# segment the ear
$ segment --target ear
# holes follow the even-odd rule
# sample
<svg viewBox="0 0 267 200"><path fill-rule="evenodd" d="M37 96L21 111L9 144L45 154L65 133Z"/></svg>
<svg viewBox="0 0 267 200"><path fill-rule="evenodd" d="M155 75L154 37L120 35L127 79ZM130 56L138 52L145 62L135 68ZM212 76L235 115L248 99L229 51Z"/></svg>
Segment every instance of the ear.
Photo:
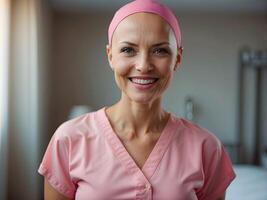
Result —
<svg viewBox="0 0 267 200"><path fill-rule="evenodd" d="M184 48L182 47L180 47L177 52L176 63L175 61L174 71L175 71L179 68L181 61Z"/></svg>
<svg viewBox="0 0 267 200"><path fill-rule="evenodd" d="M111 47L108 43L106 46L106 52L108 59L109 64L113 71L112 60L112 54Z"/></svg>

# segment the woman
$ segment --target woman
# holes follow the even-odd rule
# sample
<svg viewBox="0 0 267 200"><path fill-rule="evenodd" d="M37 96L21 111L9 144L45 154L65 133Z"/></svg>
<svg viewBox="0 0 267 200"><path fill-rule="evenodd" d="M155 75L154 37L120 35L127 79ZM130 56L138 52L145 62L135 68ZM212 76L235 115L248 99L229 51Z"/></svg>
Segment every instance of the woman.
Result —
<svg viewBox="0 0 267 200"><path fill-rule="evenodd" d="M117 11L109 27L109 43L106 49L109 63L114 73L116 82L121 92L121 98L117 103L109 107L105 107L95 112L89 113L64 123L57 129L51 140L39 169L39 173L45 176L45 199L75 199L80 200L91 199L98 200L127 199L192 200L198 199L209 200L224 199L226 189L235 176L229 159L220 141L210 132L192 123L165 111L161 106L162 95L169 85L180 64L182 53L180 28L174 15L168 8L153 0L136 0L124 6Z"/></svg>

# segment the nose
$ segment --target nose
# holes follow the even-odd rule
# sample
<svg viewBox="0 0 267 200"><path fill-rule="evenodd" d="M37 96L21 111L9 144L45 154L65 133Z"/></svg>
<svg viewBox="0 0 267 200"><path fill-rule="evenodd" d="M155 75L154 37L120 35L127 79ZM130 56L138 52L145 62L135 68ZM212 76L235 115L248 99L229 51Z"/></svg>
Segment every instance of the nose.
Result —
<svg viewBox="0 0 267 200"><path fill-rule="evenodd" d="M151 61L150 63L149 55L146 53L140 53L136 64L136 70L140 72L141 73L146 73L152 70L153 68Z"/></svg>

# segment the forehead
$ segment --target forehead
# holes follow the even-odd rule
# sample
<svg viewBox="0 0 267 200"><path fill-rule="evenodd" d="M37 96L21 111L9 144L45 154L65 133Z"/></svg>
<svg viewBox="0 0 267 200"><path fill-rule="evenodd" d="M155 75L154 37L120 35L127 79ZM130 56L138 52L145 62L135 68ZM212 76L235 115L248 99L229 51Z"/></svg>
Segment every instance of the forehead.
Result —
<svg viewBox="0 0 267 200"><path fill-rule="evenodd" d="M114 41L118 42L125 39L135 41L145 40L148 41L156 41L161 40L170 42L174 35L169 25L163 18L158 15L151 13L135 13L123 19L117 27L113 35Z"/></svg>

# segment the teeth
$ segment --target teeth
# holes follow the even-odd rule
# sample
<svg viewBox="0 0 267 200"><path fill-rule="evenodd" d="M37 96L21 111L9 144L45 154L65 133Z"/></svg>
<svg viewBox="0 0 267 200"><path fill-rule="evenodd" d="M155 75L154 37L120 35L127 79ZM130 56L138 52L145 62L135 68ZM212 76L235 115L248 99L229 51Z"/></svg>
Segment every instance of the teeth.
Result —
<svg viewBox="0 0 267 200"><path fill-rule="evenodd" d="M142 79L132 78L131 81L135 83L142 84L148 84L152 83L156 81L156 79L147 79L149 80Z"/></svg>

